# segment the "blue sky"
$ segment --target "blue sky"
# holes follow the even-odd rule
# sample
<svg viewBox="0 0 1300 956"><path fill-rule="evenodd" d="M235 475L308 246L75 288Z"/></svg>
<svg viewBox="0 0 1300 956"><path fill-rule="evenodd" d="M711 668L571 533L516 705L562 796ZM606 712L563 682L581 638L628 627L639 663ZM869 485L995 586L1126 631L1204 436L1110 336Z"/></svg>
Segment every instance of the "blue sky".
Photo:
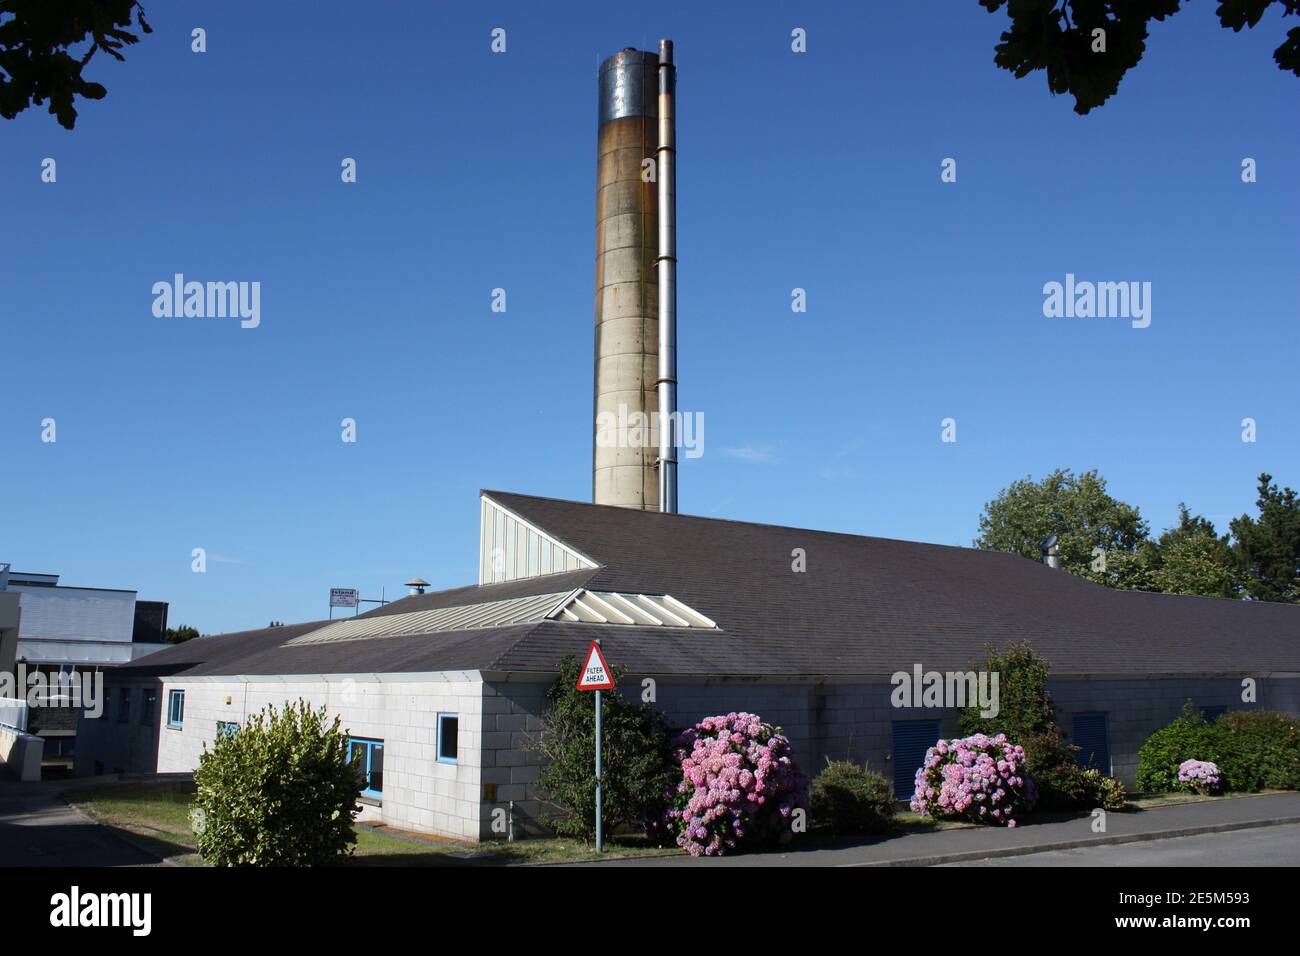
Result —
<svg viewBox="0 0 1300 956"><path fill-rule="evenodd" d="M240 3L147 3L154 30L119 64L99 56L88 73L110 89L68 132L35 108L0 127L5 228L0 233L2 559L22 569L62 572L66 584L129 588L172 604L171 620L211 632L323 617L331 585L394 596L412 574L446 587L474 581L479 487L589 500L596 63L617 49L675 39L679 69L679 361L681 407L705 415L705 454L681 467L683 512L969 545L983 504L1016 477L1096 468L1159 529L1175 521L1180 499L1219 523L1252 508L1257 473L1300 484L1296 373L1300 185L1299 83L1270 62L1286 28L1276 14L1243 35L1222 30L1205 3L1153 27L1147 54L1108 105L1082 118L1038 74L1019 82L991 62L1004 21L970 0L897 4L565 4L378 3ZM1042 286L1071 272L1081 279L1152 282L1152 326L1135 330L1124 320L1045 318ZM180 272L193 279L261 281L261 324L153 316L151 286ZM340 183L342 158L358 160L358 183ZM193 27L207 29L208 53L189 51ZM489 52L492 28L507 29L507 53ZM807 29L808 53L790 52L792 28ZM1242 158L1258 160L1258 183L1241 183ZM942 158L957 159L957 183L940 183ZM192 548L207 549L208 573L191 573ZM42 158L57 159L58 182L40 182ZM793 287L807 289L808 312L790 312ZM957 419L957 443L940 442L942 418ZM1242 443L1240 421L1257 418L1258 442ZM507 289L508 312L490 311L492 288ZM340 441L342 418L357 419L357 443ZM57 443L41 443L41 419L57 420Z"/></svg>

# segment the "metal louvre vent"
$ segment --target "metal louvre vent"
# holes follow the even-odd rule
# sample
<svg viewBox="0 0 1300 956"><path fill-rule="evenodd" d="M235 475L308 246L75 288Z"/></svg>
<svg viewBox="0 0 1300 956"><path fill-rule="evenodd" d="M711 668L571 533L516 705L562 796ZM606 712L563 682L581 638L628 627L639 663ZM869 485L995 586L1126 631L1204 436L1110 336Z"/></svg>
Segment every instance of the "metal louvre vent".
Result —
<svg viewBox="0 0 1300 956"><path fill-rule="evenodd" d="M554 619L575 622L643 626L717 629L716 623L669 595L653 595L590 591L583 589L575 593L570 600L550 616Z"/></svg>
<svg viewBox="0 0 1300 956"><path fill-rule="evenodd" d="M416 635L502 626L543 621L556 606L573 592L565 591L499 601L383 616L356 618L338 621L288 641L286 646Z"/></svg>
<svg viewBox="0 0 1300 956"><path fill-rule="evenodd" d="M670 596L578 590L384 616L353 618L334 622L285 642L287 646L423 635L540 622L546 620L645 627L717 629L717 625L710 619Z"/></svg>

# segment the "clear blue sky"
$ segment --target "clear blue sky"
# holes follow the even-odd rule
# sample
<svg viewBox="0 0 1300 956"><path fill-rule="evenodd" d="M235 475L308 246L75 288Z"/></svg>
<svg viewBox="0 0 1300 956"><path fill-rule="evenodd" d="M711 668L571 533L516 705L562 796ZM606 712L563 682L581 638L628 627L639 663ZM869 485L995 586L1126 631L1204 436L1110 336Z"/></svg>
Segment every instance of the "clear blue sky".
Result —
<svg viewBox="0 0 1300 956"><path fill-rule="evenodd" d="M0 376L0 559L88 586L129 587L172 604L171 620L210 632L324 617L330 585L398 595L410 575L449 587L475 580L479 487L589 500L596 65L608 53L673 37L679 62L680 394L682 408L705 413L705 456L682 465L682 511L944 543L970 544L982 504L1019 476L1096 468L1159 529L1173 522L1180 499L1219 523L1252 508L1258 472L1300 485L1296 342L1300 292L1300 83L1270 62L1286 28L1276 15L1240 36L1221 29L1206 3L1153 27L1147 55L1109 104L1085 118L1047 94L1041 73L1019 82L991 62L1004 19L967 0L829 5L793 13L788 4L191 3L147 3L154 30L119 64L99 56L88 73L110 88L106 101L82 104L74 133L36 109L0 126ZM261 328L220 320L154 318L151 287L178 272L195 279L261 281ZM1152 282L1152 322L1044 318L1042 285L1066 276ZM342 157L358 159L359 183L340 183ZM807 288L808 313L790 312L791 288ZM491 55L489 32L506 28L508 53ZM958 160L958 183L939 182L942 158ZM192 27L207 29L208 53L190 53ZM791 28L808 30L808 53L790 52ZM1240 182L1242 157L1258 160L1258 183ZM208 573L190 573L193 547L207 548ZM490 290L507 289L508 313L490 312ZM940 442L940 420L957 419L958 443ZM357 444L340 441L341 418L358 420ZM58 183L40 182L42 158L58 160ZM1245 416L1259 420L1258 443L1239 440ZM57 444L40 442L44 417L57 419Z"/></svg>

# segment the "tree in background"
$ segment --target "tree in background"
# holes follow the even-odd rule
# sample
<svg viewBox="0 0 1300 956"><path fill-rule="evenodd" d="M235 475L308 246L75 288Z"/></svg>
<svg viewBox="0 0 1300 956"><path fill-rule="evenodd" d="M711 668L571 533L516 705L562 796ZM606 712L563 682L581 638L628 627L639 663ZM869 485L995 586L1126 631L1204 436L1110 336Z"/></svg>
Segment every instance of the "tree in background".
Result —
<svg viewBox="0 0 1300 956"><path fill-rule="evenodd" d="M1057 536L1063 570L1114 588L1200 596L1300 603L1300 496L1291 488L1279 489L1268 474L1259 475L1257 518L1246 514L1230 522L1231 534L1220 535L1211 521L1179 504L1179 523L1153 539L1137 509L1108 495L1105 480L1095 470L1077 476L1060 468L1039 482L1027 478L1013 483L984 506L975 547L1014 552L1036 561L1041 560L1040 543L1052 534Z"/></svg>
<svg viewBox="0 0 1300 956"><path fill-rule="evenodd" d="M1179 503L1180 520L1178 525L1165 531L1157 539L1146 541L1132 554L1108 555L1106 583L1121 589L1226 598L1240 597L1236 560L1227 535L1219 536L1211 522L1202 516L1193 516L1185 504Z"/></svg>
<svg viewBox="0 0 1300 956"><path fill-rule="evenodd" d="M1000 491L993 501L986 504L979 523L980 534L973 544L979 548L1014 552L1032 560L1041 560L1041 543L1052 534L1057 535L1062 567L1070 572L1103 583L1116 584L1101 567L1095 567L1098 547L1106 553L1108 562L1116 555L1135 555L1147 537L1148 527L1137 508L1108 495L1105 481L1095 469L1077 476L1067 469L1058 469L1037 483L1027 477Z"/></svg>
<svg viewBox="0 0 1300 956"><path fill-rule="evenodd" d="M39 106L49 100L49 111L69 131L76 123L75 97L98 100L108 95L104 85L84 79L81 73L99 49L122 62L122 46L136 44L139 38L127 29L134 19L142 33L152 33L139 0L0 0L0 117L11 119L32 105ZM79 48L89 40L89 47Z"/></svg>
<svg viewBox="0 0 1300 956"><path fill-rule="evenodd" d="M179 644L199 637L200 633L196 628L186 625L181 625L175 628L167 628L165 635L166 642L172 644Z"/></svg>
<svg viewBox="0 0 1300 956"><path fill-rule="evenodd" d="M1045 69L1049 93L1074 95L1076 114L1086 114L1115 94L1126 72L1136 65L1145 53L1150 20L1162 21L1182 10L1182 0L979 0L991 14L1006 6L1011 25L995 47L995 64L1020 78ZM1239 32L1244 28L1254 28L1271 7L1284 17L1300 15L1300 0L1220 0L1216 10L1221 26ZM1272 56L1280 69L1300 76L1300 26L1294 26Z"/></svg>
<svg viewBox="0 0 1300 956"><path fill-rule="evenodd" d="M1281 490L1272 481L1272 476L1266 473L1259 476L1257 507L1259 511L1258 519L1245 515L1233 520L1230 525L1234 541L1232 547L1246 595L1255 600L1300 603L1300 502L1295 491L1289 487Z"/></svg>

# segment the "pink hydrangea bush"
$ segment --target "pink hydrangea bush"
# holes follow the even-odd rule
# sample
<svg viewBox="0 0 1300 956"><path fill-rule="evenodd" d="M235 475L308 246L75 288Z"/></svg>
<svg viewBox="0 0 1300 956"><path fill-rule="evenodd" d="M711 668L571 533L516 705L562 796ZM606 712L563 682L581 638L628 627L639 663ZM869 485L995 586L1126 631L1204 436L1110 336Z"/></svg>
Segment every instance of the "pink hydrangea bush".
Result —
<svg viewBox="0 0 1300 956"><path fill-rule="evenodd" d="M794 810L806 807L807 781L795 762L788 739L780 731L751 713L737 712L706 718L674 740L674 756L681 766L682 780L669 794L665 825L678 844L693 856L720 856L742 847L784 843L791 839Z"/></svg>
<svg viewBox="0 0 1300 956"><path fill-rule="evenodd" d="M1015 827L1019 816L1031 809L1037 800L1037 791L1027 771L1023 746L1011 744L1004 733L991 738L981 733L965 738L939 741L927 751L923 764L916 772L914 793L909 806L914 812L938 818L966 820L977 823Z"/></svg>
<svg viewBox="0 0 1300 956"><path fill-rule="evenodd" d="M1210 795L1218 793L1222 787L1220 770L1214 762L1189 759L1180 764L1178 772L1178 782L1185 788L1203 795Z"/></svg>

